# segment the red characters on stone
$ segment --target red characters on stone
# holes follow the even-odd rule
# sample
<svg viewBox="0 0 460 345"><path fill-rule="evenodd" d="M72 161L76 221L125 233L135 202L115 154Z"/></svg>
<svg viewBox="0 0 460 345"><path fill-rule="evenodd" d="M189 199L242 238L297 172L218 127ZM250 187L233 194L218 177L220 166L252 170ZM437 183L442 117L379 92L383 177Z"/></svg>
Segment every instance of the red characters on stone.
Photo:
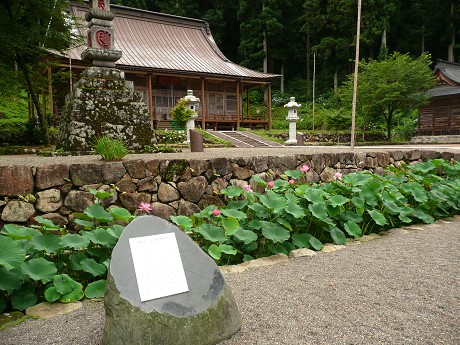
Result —
<svg viewBox="0 0 460 345"><path fill-rule="evenodd" d="M97 4L98 8L103 9L101 10L105 10L105 1L103 0L98 0Z"/></svg>
<svg viewBox="0 0 460 345"><path fill-rule="evenodd" d="M106 49L110 48L111 44L111 33L107 31L106 31L101 30L97 31L95 36L98 45L103 48Z"/></svg>

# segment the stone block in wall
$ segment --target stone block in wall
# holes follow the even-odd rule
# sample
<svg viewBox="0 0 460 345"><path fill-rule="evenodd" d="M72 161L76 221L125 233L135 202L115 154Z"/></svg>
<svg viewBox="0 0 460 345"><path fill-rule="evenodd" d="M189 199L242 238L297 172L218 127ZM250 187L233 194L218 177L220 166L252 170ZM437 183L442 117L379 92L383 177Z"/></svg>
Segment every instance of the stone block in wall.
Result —
<svg viewBox="0 0 460 345"><path fill-rule="evenodd" d="M22 195L24 196L28 194L33 193L34 187L34 180L31 168L24 166L0 166L0 196L4 196L11 197Z"/></svg>
<svg viewBox="0 0 460 345"><path fill-rule="evenodd" d="M205 191L208 184L204 176L199 176L193 178L188 181L184 182L178 182L177 188L184 199L190 201L194 202L198 202L203 195Z"/></svg>
<svg viewBox="0 0 460 345"><path fill-rule="evenodd" d="M341 166L347 168L356 168L359 162L359 161L354 153L348 152L346 153L339 153L338 155L339 157L338 162L340 162Z"/></svg>
<svg viewBox="0 0 460 345"><path fill-rule="evenodd" d="M94 199L94 195L89 192L75 190L71 190L68 194L64 200L64 206L74 211L82 212L85 208L94 203L93 201Z"/></svg>
<svg viewBox="0 0 460 345"><path fill-rule="evenodd" d="M409 160L411 160L412 161L421 159L422 155L422 152L419 150L412 150L411 152L410 150Z"/></svg>
<svg viewBox="0 0 460 345"><path fill-rule="evenodd" d="M323 171L320 175L321 180L324 182L328 182L332 180L337 171L334 169L330 167L325 167Z"/></svg>
<svg viewBox="0 0 460 345"><path fill-rule="evenodd" d="M396 161L398 161L403 160L404 156L404 151L392 151L391 153L390 151L390 156Z"/></svg>
<svg viewBox="0 0 460 345"><path fill-rule="evenodd" d="M61 186L66 184L69 178L69 166L61 164L55 164L57 165L45 166L41 166L37 167L36 178L36 187L38 190L42 190L54 187Z"/></svg>
<svg viewBox="0 0 460 345"><path fill-rule="evenodd" d="M248 161L248 167L256 173L260 173L265 171L268 170L268 157L257 156L255 157L254 157Z"/></svg>
<svg viewBox="0 0 460 345"><path fill-rule="evenodd" d="M135 192L137 187L135 183L133 181L129 180L122 180L115 184L115 186L123 193L131 193Z"/></svg>
<svg viewBox="0 0 460 345"><path fill-rule="evenodd" d="M169 221L170 220L170 216L174 216L177 214L175 209L169 205L158 202L155 202L151 204L152 210L152 214L159 217Z"/></svg>
<svg viewBox="0 0 460 345"><path fill-rule="evenodd" d="M454 156L455 155L451 152L442 152L441 157L442 159L449 160L453 158Z"/></svg>
<svg viewBox="0 0 460 345"><path fill-rule="evenodd" d="M191 170L192 176L198 176L205 172L209 169L209 161L203 160L190 160L189 162L189 166Z"/></svg>
<svg viewBox="0 0 460 345"><path fill-rule="evenodd" d="M432 151L424 151L423 154L423 159L426 160L437 159L442 157L442 154L440 152Z"/></svg>
<svg viewBox="0 0 460 345"><path fill-rule="evenodd" d="M390 162L390 154L386 152L377 152L375 156L375 166L386 167Z"/></svg>
<svg viewBox="0 0 460 345"><path fill-rule="evenodd" d="M107 207L111 205L116 204L117 200L118 200L118 196L117 192L115 188L108 185L103 185L96 189L99 191L107 192L112 194L112 196L99 200L99 202L103 207Z"/></svg>
<svg viewBox="0 0 460 345"><path fill-rule="evenodd" d="M203 209L210 205L220 206L224 206L225 204L222 199L219 198L219 197L207 194L205 194L198 203L198 207L201 209Z"/></svg>
<svg viewBox="0 0 460 345"><path fill-rule="evenodd" d="M156 178L152 176L151 176L140 180L137 185L137 190L141 192L142 191L147 191L154 192L158 191L158 185L156 181Z"/></svg>
<svg viewBox="0 0 460 345"><path fill-rule="evenodd" d="M40 216L41 217L45 219L51 220L54 223L52 224L58 225L62 227L68 224L68 219L58 213L48 213Z"/></svg>
<svg viewBox="0 0 460 345"><path fill-rule="evenodd" d="M219 176L223 176L228 174L232 172L232 167L228 159L226 158L215 158L210 160L211 166L213 173Z"/></svg>
<svg viewBox="0 0 460 345"><path fill-rule="evenodd" d="M125 208L131 212L133 212L138 209L138 205L139 206L141 202L146 203L150 203L151 201L151 195L147 193L137 193L133 192L135 193L121 193L119 197L122 204L124 208Z"/></svg>
<svg viewBox="0 0 460 345"><path fill-rule="evenodd" d="M48 190L37 192L36 197L37 197L36 208L39 211L45 213L50 213L55 211L59 209L63 206L63 202L61 196L60 190L56 189L48 189Z"/></svg>
<svg viewBox="0 0 460 345"><path fill-rule="evenodd" d="M181 177L185 171L189 164L187 160L173 160L169 161L160 161L160 173L163 181L168 181L177 182Z"/></svg>
<svg viewBox="0 0 460 345"><path fill-rule="evenodd" d="M177 191L175 187L168 183L161 183L159 187L157 195L158 195L158 200L163 203L168 203L174 201L181 199L180 198L179 192Z"/></svg>
<svg viewBox="0 0 460 345"><path fill-rule="evenodd" d="M190 216L194 214L194 213L198 213L202 210L196 204L189 201L184 200L180 200L179 202L177 214L179 215Z"/></svg>
<svg viewBox="0 0 460 345"><path fill-rule="evenodd" d="M320 181L320 176L315 170L311 169L306 173L301 176L299 179L299 181L305 183L316 183Z"/></svg>
<svg viewBox="0 0 460 345"><path fill-rule="evenodd" d="M274 171L275 174L279 175L285 172L285 171L295 169L295 168L297 164L297 159L293 156L271 156L269 157L268 158L268 168Z"/></svg>
<svg viewBox="0 0 460 345"><path fill-rule="evenodd" d="M155 177L156 176L158 176L159 172L159 167L160 163L159 160L150 160L145 163L145 167L146 167L148 173Z"/></svg>
<svg viewBox="0 0 460 345"><path fill-rule="evenodd" d="M113 184L119 182L123 177L126 173L126 170L124 166L121 162L113 162L109 163L101 164L102 182L109 184Z"/></svg>
<svg viewBox="0 0 460 345"><path fill-rule="evenodd" d="M241 167L237 164L234 164L232 165L233 169L233 173L235 177L241 180L245 180L249 178L253 175L254 175L254 171L246 167Z"/></svg>
<svg viewBox="0 0 460 345"><path fill-rule="evenodd" d="M74 164L70 166L70 176L72 181L75 186L82 186L90 184L98 183L102 182L102 165L98 164Z"/></svg>
<svg viewBox="0 0 460 345"><path fill-rule="evenodd" d="M26 223L29 219L31 217L35 214L35 210L34 205L24 201L12 200L7 203L2 212L1 216L1 220L8 223Z"/></svg>
<svg viewBox="0 0 460 345"><path fill-rule="evenodd" d="M124 166L128 174L134 179L142 179L146 177L146 169L145 162L141 160L135 160L133 161L128 161L123 163Z"/></svg>
<svg viewBox="0 0 460 345"><path fill-rule="evenodd" d="M223 178L216 178L211 184L212 193L215 194L219 194L221 190L228 187L228 181Z"/></svg>

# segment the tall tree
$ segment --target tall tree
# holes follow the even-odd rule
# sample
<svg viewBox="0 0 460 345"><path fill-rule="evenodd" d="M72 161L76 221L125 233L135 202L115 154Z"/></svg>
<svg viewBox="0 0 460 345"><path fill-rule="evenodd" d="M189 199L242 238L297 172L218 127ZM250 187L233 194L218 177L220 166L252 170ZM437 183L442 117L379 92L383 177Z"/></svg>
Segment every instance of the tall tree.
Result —
<svg viewBox="0 0 460 345"><path fill-rule="evenodd" d="M238 13L238 18L240 22L241 39L239 49L240 53L243 58L242 64L254 68L260 69L261 64L263 72L269 72L269 51L268 47L270 38L277 35L282 31L280 2L275 0L240 0L240 5Z"/></svg>
<svg viewBox="0 0 460 345"><path fill-rule="evenodd" d="M417 108L427 102L429 98L426 92L436 84L430 67L431 59L429 55L423 53L418 59L413 59L406 54L393 53L387 59L382 61L374 60L367 62L363 61L360 65L357 105L362 112L362 116L373 117L377 118L383 117L387 130L387 139L391 140L391 135L394 116L399 113L403 113ZM339 94L344 104L351 104L351 97L353 86L353 75L350 75L347 81L341 88Z"/></svg>
<svg viewBox="0 0 460 345"><path fill-rule="evenodd" d="M39 0L0 0L0 52L0 65L9 72L17 67L22 74L22 79L18 78L13 81L23 82L29 94L37 114L40 130L43 136L45 144L49 144L49 139L45 114L40 103L39 96L40 91L47 85L47 81L43 79L41 73L45 57L48 53L48 49L63 51L67 49L71 43L73 38L70 28L71 19L66 13L68 2L64 0L45 1ZM10 74L0 73L0 78L4 78Z"/></svg>

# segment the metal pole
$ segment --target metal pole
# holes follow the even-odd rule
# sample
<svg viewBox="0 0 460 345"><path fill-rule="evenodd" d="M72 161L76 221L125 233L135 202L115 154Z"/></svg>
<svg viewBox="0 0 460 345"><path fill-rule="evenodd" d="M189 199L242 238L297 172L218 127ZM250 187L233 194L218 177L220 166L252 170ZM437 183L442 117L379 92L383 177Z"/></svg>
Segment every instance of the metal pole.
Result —
<svg viewBox="0 0 460 345"><path fill-rule="evenodd" d="M358 9L357 24L356 47L355 65L354 74L353 98L352 103L352 114L351 137L351 149L354 149L355 141L355 121L356 113L357 91L358 76L359 56L359 52L360 32L361 10L361 0L358 0Z"/></svg>

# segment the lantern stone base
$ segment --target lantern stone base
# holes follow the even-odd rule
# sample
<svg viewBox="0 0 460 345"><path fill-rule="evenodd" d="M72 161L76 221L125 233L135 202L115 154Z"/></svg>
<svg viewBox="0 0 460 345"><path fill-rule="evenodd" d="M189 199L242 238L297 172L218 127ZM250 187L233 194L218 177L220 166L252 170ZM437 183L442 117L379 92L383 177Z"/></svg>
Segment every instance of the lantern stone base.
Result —
<svg viewBox="0 0 460 345"><path fill-rule="evenodd" d="M297 140L296 123L298 119L299 118L295 118L293 119L287 118L287 119L289 122L289 138L285 143L285 145L297 145Z"/></svg>
<svg viewBox="0 0 460 345"><path fill-rule="evenodd" d="M134 150L142 149L146 145L156 147L156 140L151 124L147 105L143 101L141 93L135 92L133 82L124 80L124 73L118 69L105 67L97 67L93 66L84 71L81 78L74 86L73 92L67 95L66 100L61 116L58 148L68 151L89 151L99 137L106 135L113 138L122 140L129 149Z"/></svg>

